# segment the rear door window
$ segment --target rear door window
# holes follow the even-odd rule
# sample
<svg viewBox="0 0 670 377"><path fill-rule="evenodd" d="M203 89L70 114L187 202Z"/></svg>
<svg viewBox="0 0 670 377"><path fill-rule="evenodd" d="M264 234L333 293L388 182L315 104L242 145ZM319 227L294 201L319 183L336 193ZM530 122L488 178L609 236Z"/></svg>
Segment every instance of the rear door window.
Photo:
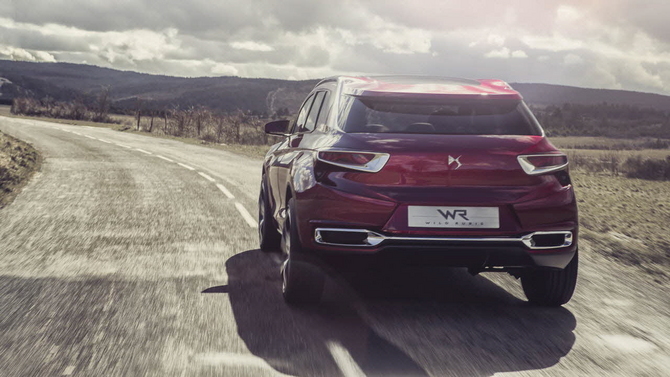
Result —
<svg viewBox="0 0 670 377"><path fill-rule="evenodd" d="M310 132L314 130L321 107L325 94L322 90L321 92L317 92L315 96L306 120L303 125L298 132Z"/></svg>
<svg viewBox="0 0 670 377"><path fill-rule="evenodd" d="M307 116L312 105L314 99L314 95L311 95L304 103L300 110L293 128L292 133L300 132L303 128L307 119Z"/></svg>
<svg viewBox="0 0 670 377"><path fill-rule="evenodd" d="M325 91L324 97L319 114L318 118L317 119L317 128L321 127L326 124L328 117L329 111L331 106L330 99L330 92Z"/></svg>

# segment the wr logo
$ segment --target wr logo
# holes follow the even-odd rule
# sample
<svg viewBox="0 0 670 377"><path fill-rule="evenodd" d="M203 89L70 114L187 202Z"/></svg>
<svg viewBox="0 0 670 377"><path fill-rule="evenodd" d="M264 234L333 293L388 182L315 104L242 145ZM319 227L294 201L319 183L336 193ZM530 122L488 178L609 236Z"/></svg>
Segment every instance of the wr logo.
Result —
<svg viewBox="0 0 670 377"><path fill-rule="evenodd" d="M464 219L464 220L468 221L470 220L466 217L467 215L467 210L454 210L453 212L448 210L444 211L438 209L437 211L447 220L451 219L455 220L457 215Z"/></svg>

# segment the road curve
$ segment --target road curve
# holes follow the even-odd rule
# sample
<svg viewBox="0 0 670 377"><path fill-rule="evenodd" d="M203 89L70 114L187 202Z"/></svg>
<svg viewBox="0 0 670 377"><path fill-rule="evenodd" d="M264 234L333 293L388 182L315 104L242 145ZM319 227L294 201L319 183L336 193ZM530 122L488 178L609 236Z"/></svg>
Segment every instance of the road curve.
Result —
<svg viewBox="0 0 670 377"><path fill-rule="evenodd" d="M410 376L589 375L670 375L670 298L663 281L641 274L639 269L619 265L592 252L588 243L582 243L580 279L575 297L565 308L546 309L527 306L517 281L506 275L469 276L462 270L422 270L376 271L344 281L328 281L325 303L317 307L297 309L287 307L280 298L279 257L258 251L254 221L261 162L218 150L173 141L97 128L0 117L0 130L34 145L46 157L41 170L11 205L0 211L0 376L321 376L402 375Z"/></svg>

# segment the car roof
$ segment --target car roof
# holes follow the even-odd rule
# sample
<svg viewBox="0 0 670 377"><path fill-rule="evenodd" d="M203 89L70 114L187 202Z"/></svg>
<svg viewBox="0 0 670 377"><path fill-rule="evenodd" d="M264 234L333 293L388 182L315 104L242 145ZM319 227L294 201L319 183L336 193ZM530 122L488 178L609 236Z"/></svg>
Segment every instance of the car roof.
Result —
<svg viewBox="0 0 670 377"><path fill-rule="evenodd" d="M424 97L442 97L471 98L522 99L522 95L504 81L495 79L469 79L446 77L399 75L393 76L342 76L330 78L321 81L318 85L328 82L337 81L341 86L343 94L359 96Z"/></svg>

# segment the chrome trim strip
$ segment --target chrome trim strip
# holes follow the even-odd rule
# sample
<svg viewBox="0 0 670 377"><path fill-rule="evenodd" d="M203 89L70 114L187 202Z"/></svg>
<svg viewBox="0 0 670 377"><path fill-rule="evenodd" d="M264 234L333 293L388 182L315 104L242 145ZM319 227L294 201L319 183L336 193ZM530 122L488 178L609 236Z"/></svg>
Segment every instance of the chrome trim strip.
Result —
<svg viewBox="0 0 670 377"><path fill-rule="evenodd" d="M416 237L386 236L379 233L363 229L329 228L317 228L315 231L315 241L320 244L331 246L354 247L375 247L386 241L448 242L480 242L491 243L500 242L521 243L531 250L542 250L562 248L571 246L573 242L573 235L571 231L539 231L530 233L519 238L513 237L482 237L478 238L470 237ZM324 241L321 232L325 231L330 232L365 233L368 235L363 244L345 244L331 243ZM533 237L537 235L564 235L564 240L563 244L555 246L536 246Z"/></svg>
<svg viewBox="0 0 670 377"><path fill-rule="evenodd" d="M363 151L355 151L342 149L328 148L323 148L316 151L316 157L319 161L336 166L361 171L374 173L378 172L383 168L390 158L390 154L386 153ZM338 163L326 160L319 157L319 152L330 152L349 153L372 154L376 156L366 164L362 166L353 165Z"/></svg>
<svg viewBox="0 0 670 377"><path fill-rule="evenodd" d="M559 165L543 168L538 168L528 161L527 158L532 157L548 157L563 156L567 158L567 155L560 153L555 153L551 154L540 154L520 155L516 157L523 170L529 175L539 175L561 170L568 166L569 162Z"/></svg>

